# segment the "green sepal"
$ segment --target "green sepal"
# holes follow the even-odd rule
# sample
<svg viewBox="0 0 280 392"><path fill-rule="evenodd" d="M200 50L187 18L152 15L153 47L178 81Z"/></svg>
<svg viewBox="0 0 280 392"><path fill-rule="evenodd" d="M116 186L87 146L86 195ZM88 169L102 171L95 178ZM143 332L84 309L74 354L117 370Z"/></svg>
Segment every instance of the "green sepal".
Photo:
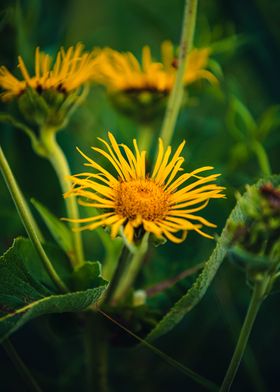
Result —
<svg viewBox="0 0 280 392"><path fill-rule="evenodd" d="M110 99L115 108L120 112L126 116L142 123L150 123L163 114L166 106L166 102L168 94L167 92L160 92L156 90L150 89L133 89L129 90L125 90L120 92L110 94Z"/></svg>
<svg viewBox="0 0 280 392"><path fill-rule="evenodd" d="M21 112L25 118L29 123L34 124L40 125L45 123L48 117L49 113L49 108L43 97L32 88L28 87L22 95L18 99L18 105Z"/></svg>
<svg viewBox="0 0 280 392"><path fill-rule="evenodd" d="M56 89L51 89L38 91L30 87L19 97L18 101L19 109L27 121L32 124L36 124L40 128L46 126L58 130L64 127L68 120L68 115L70 111L76 103L79 97L77 92L74 92L68 95L67 93Z"/></svg>
<svg viewBox="0 0 280 392"><path fill-rule="evenodd" d="M166 238L162 237L158 237L152 234L150 237L150 241L151 243L154 247L158 247L165 244L167 242Z"/></svg>
<svg viewBox="0 0 280 392"><path fill-rule="evenodd" d="M26 323L34 318L51 313L79 312L96 303L108 285L104 280L100 278L100 269L93 263L91 270L88 265L90 272L90 279L84 281L82 290L76 283L69 264L64 254L57 248L46 244L45 249L49 256L58 274L72 291L62 295L44 268L30 240L22 238L18 238L14 242L12 246L0 259L0 274L1 278L0 293L0 342L5 339Z"/></svg>

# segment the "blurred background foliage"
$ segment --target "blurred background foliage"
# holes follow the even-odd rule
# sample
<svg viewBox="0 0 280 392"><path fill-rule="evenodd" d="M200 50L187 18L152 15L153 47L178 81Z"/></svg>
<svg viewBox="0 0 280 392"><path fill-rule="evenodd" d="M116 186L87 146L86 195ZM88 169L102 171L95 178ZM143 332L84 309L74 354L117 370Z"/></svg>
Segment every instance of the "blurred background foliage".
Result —
<svg viewBox="0 0 280 392"><path fill-rule="evenodd" d="M227 187L227 201L212 201L206 212L206 218L218 223L217 234L219 234L231 209L235 203L235 193L244 191L244 185L254 183L261 175L257 159L251 149L252 136L262 142L269 156L273 173L279 173L280 117L279 105L280 33L279 25L280 0L249 0L200 0L195 41L197 47L209 46L213 48L213 63L220 80L219 86L212 86L204 80L189 87L187 99L179 118L173 143L176 147L183 138L187 140L185 169L190 170L200 166L213 165L216 171L222 173L220 183ZM17 55L21 54L32 70L35 46L53 54L61 45L70 46L82 40L88 50L95 46L109 46L117 50L134 52L139 59L143 45L150 44L154 57L159 58L161 41L169 39L178 44L184 0L118 0L95 1L91 0L24 0L20 1L2 0L0 15L0 64L16 70ZM160 348L184 364L216 382L221 382L234 347L249 298L249 291L243 273L226 259L213 284L203 301L171 333L155 342ZM15 334L12 340L46 391L75 391L83 385L84 364L79 321L72 316L53 316L34 321ZM131 346L134 342L116 327L115 348L110 351L110 384L113 391L165 391L187 389L197 391L202 390L177 370L164 363L144 348L125 349L120 343ZM102 88L93 87L87 101L73 116L67 128L57 136L68 157L73 172L81 171L82 160L74 147L78 146L85 152L110 130L121 140L129 144L139 131L139 125L115 111ZM280 344L278 306L279 297L275 295L267 300L258 317L246 356L233 387L237 391L274 391L279 372L278 355L275 349ZM27 198L34 197L44 203L59 217L64 216L63 203L58 182L48 162L34 155L28 140L21 132L1 123L0 140L14 172ZM181 246L170 243L150 251L138 283L139 287L148 287L172 277L207 259L216 243L192 233ZM14 237L25 234L3 181L0 180L0 249L2 253L10 246ZM5 354L1 350L1 391L25 390L20 379ZM193 278L187 278L151 301L151 306L166 309L183 294ZM87 258L92 260L104 258L104 250L99 236L94 232L85 234ZM162 118L153 123L154 140L154 152ZM0 111L13 110L12 105L0 103Z"/></svg>

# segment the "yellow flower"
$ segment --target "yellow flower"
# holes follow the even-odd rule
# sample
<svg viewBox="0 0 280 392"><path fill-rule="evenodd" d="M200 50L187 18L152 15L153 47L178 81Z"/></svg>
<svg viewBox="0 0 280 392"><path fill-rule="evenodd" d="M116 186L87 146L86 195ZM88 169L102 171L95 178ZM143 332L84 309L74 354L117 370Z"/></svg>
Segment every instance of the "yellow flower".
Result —
<svg viewBox="0 0 280 392"><path fill-rule="evenodd" d="M112 134L108 132L109 142L99 138L104 145L104 149L92 147L93 150L106 158L114 168L115 174L110 172L79 150L82 155L87 161L84 165L91 167L95 172L86 172L72 176L73 187L64 197L71 197L75 196L82 197L79 201L81 205L96 208L100 211L97 215L75 221L86 224L80 228L92 230L103 225L111 228L111 235L114 239L122 226L124 235L130 243L142 230L152 233L159 238L165 237L173 242L179 243L185 239L188 231L193 230L208 238L213 238L200 230L202 226L217 227L200 216L193 214L206 206L210 198L223 198L222 187L212 183L220 174L214 174L203 177L198 174L214 168L208 166L197 169L192 172L176 175L184 169L181 168L184 158L180 155L184 146L185 142L181 143L175 153L171 155L172 151L170 145L164 150L163 141L159 139L158 155L153 169L150 173L146 168L146 151L139 151L136 140L133 140L135 152L123 144L119 145ZM182 231L180 239L173 234Z"/></svg>
<svg viewBox="0 0 280 392"><path fill-rule="evenodd" d="M150 46L145 46L142 50L142 63L140 64L136 58L131 52L123 53L107 48L100 50L97 65L98 72L95 73L93 77L96 81L106 86L109 90L116 91L134 91L145 90L159 92L169 93L174 83L177 65L173 44L169 41L164 41L161 46L162 62L156 62L152 60ZM200 49L193 49L189 54L186 71L184 78L185 85L188 85L200 79L206 79L214 83L217 81L216 77L206 68L208 63L210 52L210 48L204 48Z"/></svg>
<svg viewBox="0 0 280 392"><path fill-rule="evenodd" d="M90 79L93 72L94 62L94 56L93 52L89 53L83 51L83 46L80 42L74 47L69 47L66 51L62 47L58 52L53 65L51 56L43 52L37 47L35 54L35 75L31 77L21 56L18 57L18 67L22 75L22 79L17 79L5 66L1 66L0 71L0 87L5 90L1 95L3 100L7 101L21 95L30 87L40 93L46 90L52 90L67 94L83 85Z"/></svg>

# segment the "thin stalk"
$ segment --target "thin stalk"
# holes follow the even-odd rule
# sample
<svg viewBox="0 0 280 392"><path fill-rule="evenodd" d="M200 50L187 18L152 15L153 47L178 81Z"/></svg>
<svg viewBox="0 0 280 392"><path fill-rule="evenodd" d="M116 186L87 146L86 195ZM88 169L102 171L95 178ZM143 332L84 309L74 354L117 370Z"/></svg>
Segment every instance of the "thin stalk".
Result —
<svg viewBox="0 0 280 392"><path fill-rule="evenodd" d="M56 272L43 247L41 244L39 236L35 226L33 225L33 221L30 217L30 211L26 208L26 204L22 196L22 192L21 192L15 179L1 147L0 148L0 168L10 193L12 197L20 217L28 235L34 246L38 254L41 259L46 270L51 278L59 289L64 292L68 292L67 288L59 276Z"/></svg>
<svg viewBox="0 0 280 392"><path fill-rule="evenodd" d="M172 139L176 122L182 101L184 89L184 79L187 63L187 58L193 44L193 39L196 21L196 13L198 0L186 0L184 14L178 61L178 68L175 81L171 93L169 97L165 116L161 132L161 137L166 145L169 145Z"/></svg>
<svg viewBox="0 0 280 392"><path fill-rule="evenodd" d="M124 273L130 260L132 255L129 249L124 245L121 252L114 274L107 291L106 292L105 300L102 302L105 304L109 304L112 302L115 292L116 291L119 284L120 280Z"/></svg>
<svg viewBox="0 0 280 392"><path fill-rule="evenodd" d="M151 344L144 340L107 314L101 309L96 307L97 312L101 313L104 317L108 319L131 336L141 343L147 348L151 350L155 354L164 360L165 362L174 367L183 373L188 377L205 388L206 390L213 391L218 391L218 387L216 384L183 365L179 362L174 359Z"/></svg>
<svg viewBox="0 0 280 392"><path fill-rule="evenodd" d="M242 325L235 307L234 308L232 294L228 286L226 279L220 279L216 286L217 294L217 299L220 303L222 308L222 312L228 325L229 331L234 342L240 330ZM256 392L266 392L267 390L264 382L260 373L258 363L255 356L253 351L249 344L247 344L246 352L244 354L244 368L248 375L251 381L252 385L252 389Z"/></svg>
<svg viewBox="0 0 280 392"><path fill-rule="evenodd" d="M132 287L141 267L143 259L148 249L148 245L149 233L146 232L143 237L139 246L135 250L129 263L126 269L122 275L118 285L113 296L112 301L114 303L116 303L123 298L131 287Z"/></svg>
<svg viewBox="0 0 280 392"><path fill-rule="evenodd" d="M41 136L40 140L46 152L46 158L50 161L56 173L60 183L63 193L68 192L72 186L71 181L69 178L71 174L68 163L64 154L62 150L58 144L56 140L56 134L55 130L48 128L43 128L41 131ZM73 243L76 256L76 266L80 265L84 263L83 248L81 234L79 231L72 231ZM66 210L68 218L72 220L77 220L79 217L79 213L76 198L70 197L65 199ZM79 227L79 225L76 221L72 223L74 229Z"/></svg>
<svg viewBox="0 0 280 392"><path fill-rule="evenodd" d="M42 390L39 386L37 382L34 378L29 370L17 352L10 340L6 339L2 344L3 347L6 352L6 353L14 365L16 369L29 388L30 391L37 392L42 392Z"/></svg>
<svg viewBox="0 0 280 392"><path fill-rule="evenodd" d="M270 176L271 174L271 169L268 157L266 152L263 146L260 142L256 141L255 141L253 142L252 143L252 148L258 160L259 166L263 175L266 176Z"/></svg>
<svg viewBox="0 0 280 392"><path fill-rule="evenodd" d="M254 323L259 310L262 303L264 299L264 294L266 290L267 285L267 281L263 281L255 284L249 306L239 337L236 347L229 366L224 379L221 387L219 392L225 392L229 391L238 369L248 342L249 337Z"/></svg>

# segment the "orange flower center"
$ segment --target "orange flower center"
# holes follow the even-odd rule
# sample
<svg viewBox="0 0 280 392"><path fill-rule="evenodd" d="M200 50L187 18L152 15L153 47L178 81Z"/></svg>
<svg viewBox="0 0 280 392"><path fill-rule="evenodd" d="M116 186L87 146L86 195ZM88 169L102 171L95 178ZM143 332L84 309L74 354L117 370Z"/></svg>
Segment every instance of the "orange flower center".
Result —
<svg viewBox="0 0 280 392"><path fill-rule="evenodd" d="M135 220L138 215L143 219L151 221L164 218L168 212L170 203L169 204L170 195L167 193L151 179L141 179L137 180L132 180L128 182L120 182L116 189L116 205L115 209L116 213L131 220Z"/></svg>

